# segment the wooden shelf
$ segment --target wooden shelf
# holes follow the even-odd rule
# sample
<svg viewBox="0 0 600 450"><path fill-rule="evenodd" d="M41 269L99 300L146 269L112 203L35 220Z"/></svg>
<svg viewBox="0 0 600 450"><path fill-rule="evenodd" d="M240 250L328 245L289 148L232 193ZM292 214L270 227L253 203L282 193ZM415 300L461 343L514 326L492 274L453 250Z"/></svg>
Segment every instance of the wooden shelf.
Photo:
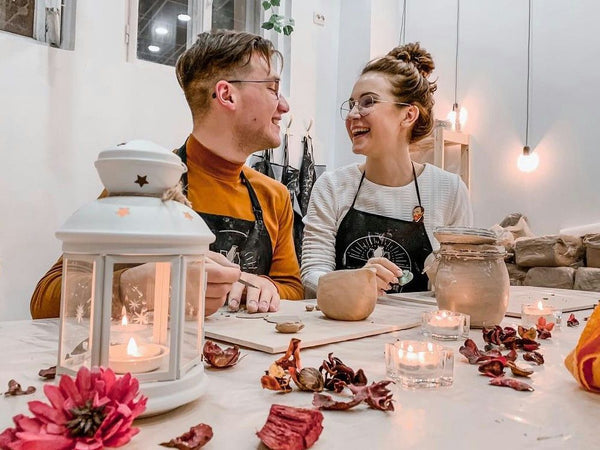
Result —
<svg viewBox="0 0 600 450"><path fill-rule="evenodd" d="M428 137L410 146L411 156L414 160L421 163L426 162L460 175L467 187L470 188L470 137L468 134L451 130L449 122L436 120L432 134ZM456 148L453 167L449 167L448 163L451 158L450 152Z"/></svg>

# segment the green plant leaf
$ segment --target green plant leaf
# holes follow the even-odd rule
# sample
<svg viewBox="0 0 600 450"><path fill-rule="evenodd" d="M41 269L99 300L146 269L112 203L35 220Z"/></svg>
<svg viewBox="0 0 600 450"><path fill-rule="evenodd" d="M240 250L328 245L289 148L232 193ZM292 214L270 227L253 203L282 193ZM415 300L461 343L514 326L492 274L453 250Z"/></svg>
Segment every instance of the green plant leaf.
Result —
<svg viewBox="0 0 600 450"><path fill-rule="evenodd" d="M295 20L292 18L288 18L288 24L293 27L294 25L295 27Z"/></svg>
<svg viewBox="0 0 600 450"><path fill-rule="evenodd" d="M289 25L287 25L283 27L283 32L285 36L289 36L293 31L293 26Z"/></svg>
<svg viewBox="0 0 600 450"><path fill-rule="evenodd" d="M270 30L274 28L274 24L272 22L268 21L266 22L264 22L261 26L261 28L268 30Z"/></svg>
<svg viewBox="0 0 600 450"><path fill-rule="evenodd" d="M279 33L283 32L282 31L282 28L280 26L276 25L275 24L274 29L275 31Z"/></svg>
<svg viewBox="0 0 600 450"><path fill-rule="evenodd" d="M272 5L274 6L278 6L276 7L280 6L280 0L270 0Z"/></svg>

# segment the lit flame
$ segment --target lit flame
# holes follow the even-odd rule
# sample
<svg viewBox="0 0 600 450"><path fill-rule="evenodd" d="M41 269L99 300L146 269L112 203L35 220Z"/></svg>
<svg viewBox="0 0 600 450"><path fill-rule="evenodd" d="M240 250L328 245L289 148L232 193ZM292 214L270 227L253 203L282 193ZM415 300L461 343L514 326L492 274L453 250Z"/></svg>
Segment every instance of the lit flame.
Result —
<svg viewBox="0 0 600 450"><path fill-rule="evenodd" d="M131 337L128 343L127 348L127 354L130 356L134 356L138 357L142 355L139 352L138 347L133 337Z"/></svg>
<svg viewBox="0 0 600 450"><path fill-rule="evenodd" d="M543 304L541 300L540 300L537 305L537 306L539 310L543 310L544 308L543 309Z"/></svg>
<svg viewBox="0 0 600 450"><path fill-rule="evenodd" d="M123 306L122 311L122 316L121 325L126 326L128 325L128 323L125 306Z"/></svg>

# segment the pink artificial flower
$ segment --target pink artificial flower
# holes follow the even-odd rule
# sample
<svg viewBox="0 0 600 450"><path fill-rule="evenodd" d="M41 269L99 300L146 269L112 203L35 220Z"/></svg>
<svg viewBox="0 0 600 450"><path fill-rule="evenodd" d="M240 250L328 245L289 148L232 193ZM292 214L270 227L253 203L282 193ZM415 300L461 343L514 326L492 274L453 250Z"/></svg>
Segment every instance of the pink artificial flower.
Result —
<svg viewBox="0 0 600 450"><path fill-rule="evenodd" d="M137 401L139 390L139 381L128 373L118 379L111 369L97 368L90 370L83 366L78 372L75 381L69 375L62 375L59 385L44 385L44 391L50 404L32 400L28 404L33 417L28 417L20 414L13 417L16 428L8 428L0 434L0 450L23 450L50 449L57 450L94 450L106 447L119 447L128 443L140 429L132 427L132 421L145 410L147 398L141 395Z"/></svg>

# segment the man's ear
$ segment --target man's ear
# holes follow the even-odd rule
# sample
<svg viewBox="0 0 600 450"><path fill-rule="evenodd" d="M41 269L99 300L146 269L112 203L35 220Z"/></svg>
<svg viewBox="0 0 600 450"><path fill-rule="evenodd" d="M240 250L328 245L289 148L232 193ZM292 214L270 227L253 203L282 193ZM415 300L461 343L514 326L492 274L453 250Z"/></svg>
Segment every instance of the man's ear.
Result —
<svg viewBox="0 0 600 450"><path fill-rule="evenodd" d="M414 105L410 106L406 108L406 113L405 117L402 121L403 125L410 127L411 126L415 123L418 118L420 114L418 107Z"/></svg>
<svg viewBox="0 0 600 450"><path fill-rule="evenodd" d="M216 83L212 97L216 101L222 106L229 109L235 109L234 99L234 95L233 90L231 84L224 80L220 80L220 81Z"/></svg>

